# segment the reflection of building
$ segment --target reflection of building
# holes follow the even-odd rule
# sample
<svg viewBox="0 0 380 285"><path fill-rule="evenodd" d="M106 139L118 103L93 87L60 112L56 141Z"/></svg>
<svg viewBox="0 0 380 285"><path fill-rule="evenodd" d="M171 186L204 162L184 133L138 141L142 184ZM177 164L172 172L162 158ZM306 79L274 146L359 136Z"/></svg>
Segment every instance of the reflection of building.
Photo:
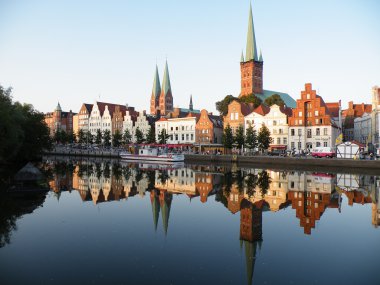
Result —
<svg viewBox="0 0 380 285"><path fill-rule="evenodd" d="M197 195L195 183L195 175L193 170L188 168L183 167L183 168L176 169L172 170L156 172L155 188L159 189L163 189L171 193L179 193L186 194L190 196L195 196Z"/></svg>
<svg viewBox="0 0 380 285"><path fill-rule="evenodd" d="M221 182L220 175L213 174L205 172L195 172L195 184L196 192L199 193L201 202L203 203L207 202L207 197L216 192L213 190L219 190L220 182Z"/></svg>
<svg viewBox="0 0 380 285"><path fill-rule="evenodd" d="M292 208L296 210L296 217L300 219L300 226L304 228L304 234L311 234L311 229L315 228L315 224L321 217L327 207L338 208L338 201L331 195L334 189L334 176L325 174L315 174L311 175L302 173L298 173L289 175L288 188L289 189L288 198L291 202Z"/></svg>

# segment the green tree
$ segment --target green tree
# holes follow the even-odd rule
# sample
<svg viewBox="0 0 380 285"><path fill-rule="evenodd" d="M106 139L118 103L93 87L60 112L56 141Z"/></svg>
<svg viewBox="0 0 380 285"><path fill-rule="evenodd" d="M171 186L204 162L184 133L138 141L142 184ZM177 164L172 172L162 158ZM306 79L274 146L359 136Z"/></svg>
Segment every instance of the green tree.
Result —
<svg viewBox="0 0 380 285"><path fill-rule="evenodd" d="M222 116L226 116L228 112L228 105L234 100L238 100L238 98L237 98L232 95L227 95L223 100L216 102L216 108Z"/></svg>
<svg viewBox="0 0 380 285"><path fill-rule="evenodd" d="M78 141L78 143L82 144L86 142L85 133L81 128L78 133L77 139Z"/></svg>
<svg viewBox="0 0 380 285"><path fill-rule="evenodd" d="M167 134L165 129L162 129L159 135L158 136L159 144L166 144L168 139L169 139L169 135Z"/></svg>
<svg viewBox="0 0 380 285"><path fill-rule="evenodd" d="M94 142L94 137L90 131L88 131L85 133L85 137L86 143L91 144Z"/></svg>
<svg viewBox="0 0 380 285"><path fill-rule="evenodd" d="M76 140L76 136L74 132L72 131L68 132L70 133L66 133L67 142L70 143L74 143Z"/></svg>
<svg viewBox="0 0 380 285"><path fill-rule="evenodd" d="M225 148L230 149L232 149L234 141L234 138L232 130L229 124L228 123L225 129L224 129L222 138L222 142Z"/></svg>
<svg viewBox="0 0 380 285"><path fill-rule="evenodd" d="M250 150L254 150L257 146L258 145L257 138L257 132L250 123L249 126L247 129L246 133L245 144Z"/></svg>
<svg viewBox="0 0 380 285"><path fill-rule="evenodd" d="M239 102L244 103L253 103L254 107L255 108L259 106L262 102L262 100L255 95L254 94L250 94L248 95L242 96L239 98Z"/></svg>
<svg viewBox="0 0 380 285"><path fill-rule="evenodd" d="M258 139L258 146L261 151L268 149L269 146L272 142L271 134L269 130L264 123L262 126L258 134L257 141Z"/></svg>
<svg viewBox="0 0 380 285"><path fill-rule="evenodd" d="M121 143L122 140L122 136L119 130L117 130L116 129L115 134L112 135L112 145L115 147L119 147Z"/></svg>
<svg viewBox="0 0 380 285"><path fill-rule="evenodd" d="M243 146L244 147L245 138L244 133L244 129L243 125L239 125L239 126L234 137L234 142L240 150Z"/></svg>
<svg viewBox="0 0 380 285"><path fill-rule="evenodd" d="M100 145L102 142L103 137L102 133L100 129L97 129L95 140L95 144Z"/></svg>
<svg viewBox="0 0 380 285"><path fill-rule="evenodd" d="M155 133L155 129L154 127L150 127L149 131L147 135L147 138L146 139L148 144L152 144L156 143Z"/></svg>
<svg viewBox="0 0 380 285"><path fill-rule="evenodd" d="M130 132L127 128L124 132L123 137L123 144L127 145L131 143L131 141L132 137Z"/></svg>
<svg viewBox="0 0 380 285"><path fill-rule="evenodd" d="M264 101L266 105L271 106L275 104L279 106L284 106L285 104L283 100L280 95L276 94L274 94L269 97L264 100L266 101Z"/></svg>
<svg viewBox="0 0 380 285"><path fill-rule="evenodd" d="M137 144L141 144L145 142L143 141L145 141L143 132L138 128L140 127L138 127L137 126L136 131L135 133L136 139Z"/></svg>
<svg viewBox="0 0 380 285"><path fill-rule="evenodd" d="M111 144L111 134L109 130L105 130L103 133L103 142L106 147L109 147Z"/></svg>
<svg viewBox="0 0 380 285"><path fill-rule="evenodd" d="M269 189L271 181L270 177L267 171L265 170L264 170L259 173L257 181L257 185L258 185L262 193L262 195L266 195L268 189Z"/></svg>

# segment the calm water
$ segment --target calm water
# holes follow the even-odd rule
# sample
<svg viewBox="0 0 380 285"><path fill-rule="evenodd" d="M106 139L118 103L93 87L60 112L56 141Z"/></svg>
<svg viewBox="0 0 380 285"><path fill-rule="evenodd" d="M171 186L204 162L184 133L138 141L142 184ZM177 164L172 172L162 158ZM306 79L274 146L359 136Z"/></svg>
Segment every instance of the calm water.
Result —
<svg viewBox="0 0 380 285"><path fill-rule="evenodd" d="M380 258L380 207L379 197L380 177L339 173L323 173L230 167L177 165L172 167L143 164L120 164L116 161L68 163L50 161L43 166L49 175L51 191L46 196L19 200L2 198L0 213L0 284L376 284L380 284L379 262Z"/></svg>

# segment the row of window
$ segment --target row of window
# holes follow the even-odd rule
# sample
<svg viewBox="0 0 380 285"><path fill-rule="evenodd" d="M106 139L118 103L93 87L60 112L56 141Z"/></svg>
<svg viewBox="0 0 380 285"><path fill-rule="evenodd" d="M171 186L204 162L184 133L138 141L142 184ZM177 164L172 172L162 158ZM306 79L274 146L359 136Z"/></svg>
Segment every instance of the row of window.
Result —
<svg viewBox="0 0 380 285"><path fill-rule="evenodd" d="M315 131L315 136L320 136L321 134L321 130L320 128L316 128ZM312 138L312 129L307 129L307 136L308 138ZM328 128L323 128L323 135L328 135ZM290 131L291 136L295 136L295 129L291 128ZM302 136L302 129L298 129L298 136Z"/></svg>

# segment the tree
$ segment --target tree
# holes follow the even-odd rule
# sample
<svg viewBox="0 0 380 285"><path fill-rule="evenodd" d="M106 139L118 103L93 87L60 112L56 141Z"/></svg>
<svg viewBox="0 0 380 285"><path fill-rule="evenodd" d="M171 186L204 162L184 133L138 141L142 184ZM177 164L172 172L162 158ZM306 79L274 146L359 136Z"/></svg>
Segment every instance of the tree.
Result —
<svg viewBox="0 0 380 285"><path fill-rule="evenodd" d="M109 130L105 130L103 133L103 142L106 147L109 147L111 144L111 134Z"/></svg>
<svg viewBox="0 0 380 285"><path fill-rule="evenodd" d="M239 98L239 102L244 103L253 103L254 107L255 108L259 106L262 102L262 100L255 95L253 94L248 94L250 95L246 95Z"/></svg>
<svg viewBox="0 0 380 285"><path fill-rule="evenodd" d="M257 142L257 132L250 123L248 128L247 128L245 140L245 145L251 150L257 148L258 143Z"/></svg>
<svg viewBox="0 0 380 285"><path fill-rule="evenodd" d="M91 144L94 142L94 137L90 131L87 131L85 134L86 143Z"/></svg>
<svg viewBox="0 0 380 285"><path fill-rule="evenodd" d="M148 135L147 133L147 137L146 139L147 143L151 144L156 143L155 132L155 128L153 127L152 126L149 130Z"/></svg>
<svg viewBox="0 0 380 285"><path fill-rule="evenodd" d="M67 142L70 143L74 143L76 140L76 136L74 132L72 131L68 132L70 133L66 133Z"/></svg>
<svg viewBox="0 0 380 285"><path fill-rule="evenodd" d="M137 126L136 131L135 133L136 139L137 144L141 144L145 142L143 141L145 141L143 132L138 128L140 127L138 127Z"/></svg>
<svg viewBox="0 0 380 285"><path fill-rule="evenodd" d="M230 149L232 149L234 140L234 136L233 135L232 130L229 124L227 124L226 128L224 130L222 138L222 142L225 148Z"/></svg>
<svg viewBox="0 0 380 285"><path fill-rule="evenodd" d="M271 134L269 130L265 125L266 124L262 124L262 126L258 134L257 141L258 139L258 146L261 151L268 149L269 146L272 142Z"/></svg>
<svg viewBox="0 0 380 285"><path fill-rule="evenodd" d="M102 133L100 129L97 129L96 134L95 140L95 144L100 145L102 142Z"/></svg>
<svg viewBox="0 0 380 285"><path fill-rule="evenodd" d="M244 133L244 129L243 125L239 125L239 126L234 137L234 141L239 149L242 149L240 148L244 147L245 138Z"/></svg>
<svg viewBox="0 0 380 285"><path fill-rule="evenodd" d="M131 134L127 128L124 132L123 137L123 144L127 145L131 143L132 136L131 135Z"/></svg>
<svg viewBox="0 0 380 285"><path fill-rule="evenodd" d="M226 116L228 112L228 105L234 100L238 100L238 98L237 98L232 95L227 95L223 100L216 102L216 108L219 112L221 116Z"/></svg>
<svg viewBox="0 0 380 285"><path fill-rule="evenodd" d="M121 143L122 140L122 136L119 130L117 130L116 129L115 134L112 135L112 145L115 147L119 147Z"/></svg>
<svg viewBox="0 0 380 285"><path fill-rule="evenodd" d="M86 142L85 132L81 129L80 129L78 133L77 139L78 141L78 143L82 144Z"/></svg>
<svg viewBox="0 0 380 285"><path fill-rule="evenodd" d="M162 129L159 135L158 136L159 144L166 144L168 139L169 139L169 135L167 134L165 129Z"/></svg>
<svg viewBox="0 0 380 285"><path fill-rule="evenodd" d="M265 170L264 170L259 173L257 181L257 185L258 185L261 191L263 196L266 195L267 191L269 188L271 181L271 179L267 171Z"/></svg>
<svg viewBox="0 0 380 285"><path fill-rule="evenodd" d="M266 105L271 106L275 104L279 106L284 106L285 104L283 100L280 95L276 94L274 94L269 97L264 100L266 101L264 101Z"/></svg>

